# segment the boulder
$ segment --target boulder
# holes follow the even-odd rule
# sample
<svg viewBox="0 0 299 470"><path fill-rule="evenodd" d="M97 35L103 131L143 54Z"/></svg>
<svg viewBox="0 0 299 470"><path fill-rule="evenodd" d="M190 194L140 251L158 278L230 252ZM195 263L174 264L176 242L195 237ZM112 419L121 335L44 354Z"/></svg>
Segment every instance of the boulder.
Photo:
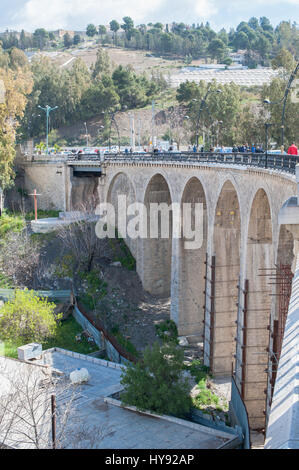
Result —
<svg viewBox="0 0 299 470"><path fill-rule="evenodd" d="M72 384L79 384L84 383L89 381L90 377L88 370L85 368L80 368L82 369L77 369L71 372L69 377Z"/></svg>

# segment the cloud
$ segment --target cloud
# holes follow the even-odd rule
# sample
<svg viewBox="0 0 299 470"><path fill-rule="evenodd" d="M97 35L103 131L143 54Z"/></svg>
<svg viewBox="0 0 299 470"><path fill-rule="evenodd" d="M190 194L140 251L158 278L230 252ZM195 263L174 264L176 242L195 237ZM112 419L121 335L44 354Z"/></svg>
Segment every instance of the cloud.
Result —
<svg viewBox="0 0 299 470"><path fill-rule="evenodd" d="M271 22L277 23L284 19L295 18L299 12L299 0L181 0L1 0L1 12L0 25L14 29L31 31L39 27L43 27L49 30L61 28L80 30L86 28L87 23L102 24L108 24L113 18L122 23L123 16L131 16L136 24L160 21L164 23L179 22L184 22L189 24L209 21L213 27L234 27L242 20L246 21L253 16L268 16Z"/></svg>
<svg viewBox="0 0 299 470"><path fill-rule="evenodd" d="M54 29L67 27L84 28L88 23L101 24L106 24L113 19L121 21L123 16L131 16L137 23L143 20L149 15L163 4L165 0L151 0L150 2L131 0L70 0L27 0L22 8L19 9L13 16L13 21L17 29L23 29L31 30L42 26L48 29Z"/></svg>
<svg viewBox="0 0 299 470"><path fill-rule="evenodd" d="M207 19L218 13L218 9L215 4L214 1L208 0L196 0L195 5L195 12L199 15Z"/></svg>

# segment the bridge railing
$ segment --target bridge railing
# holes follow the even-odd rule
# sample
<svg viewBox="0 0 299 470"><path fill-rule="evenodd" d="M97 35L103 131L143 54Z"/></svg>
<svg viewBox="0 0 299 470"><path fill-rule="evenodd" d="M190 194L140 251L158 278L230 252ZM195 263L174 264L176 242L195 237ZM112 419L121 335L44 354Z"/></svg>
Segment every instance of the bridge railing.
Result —
<svg viewBox="0 0 299 470"><path fill-rule="evenodd" d="M69 156L68 161L72 161L97 162L101 161L106 162L163 162L168 163L172 162L191 163L221 163L230 164L251 166L269 169L275 169L294 174L296 164L299 163L299 156L282 154L262 153L239 153L201 152L197 153L189 152L165 152L163 153L115 153L105 154L101 156L98 154L82 154Z"/></svg>
<svg viewBox="0 0 299 470"><path fill-rule="evenodd" d="M299 449L299 348L299 304L298 300L299 296L299 257L297 253L296 266L292 284L292 290L285 327L282 346L278 366L267 430L265 446L266 449Z"/></svg>

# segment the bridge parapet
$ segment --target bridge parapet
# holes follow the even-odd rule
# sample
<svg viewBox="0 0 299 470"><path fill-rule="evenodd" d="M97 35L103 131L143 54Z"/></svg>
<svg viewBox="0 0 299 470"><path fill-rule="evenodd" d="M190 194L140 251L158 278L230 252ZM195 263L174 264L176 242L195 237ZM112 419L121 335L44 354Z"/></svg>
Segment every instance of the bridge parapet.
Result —
<svg viewBox="0 0 299 470"><path fill-rule="evenodd" d="M299 257L297 253L297 260L295 274L293 279L292 290L282 347L277 374L267 430L265 448L268 449L299 449L299 304L298 300L299 294Z"/></svg>
<svg viewBox="0 0 299 470"><path fill-rule="evenodd" d="M286 229L292 233L294 240L294 260L292 268L294 275L292 286L292 290L285 327L281 351L278 366L268 424L265 447L267 449L299 449L299 300L299 207L298 203L299 199L299 193L298 196L291 197L285 203L279 213L279 224L285 225ZM296 165L296 175L297 185L299 182L299 165Z"/></svg>

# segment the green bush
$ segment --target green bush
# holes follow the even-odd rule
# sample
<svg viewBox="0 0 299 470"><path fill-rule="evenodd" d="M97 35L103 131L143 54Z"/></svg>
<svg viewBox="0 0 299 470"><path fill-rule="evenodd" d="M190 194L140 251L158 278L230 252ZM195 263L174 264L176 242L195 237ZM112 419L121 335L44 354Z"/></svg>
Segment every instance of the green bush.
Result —
<svg viewBox="0 0 299 470"><path fill-rule="evenodd" d="M190 374L195 378L196 382L201 382L203 379L206 380L208 376L209 370L208 366L203 365L201 361L199 360L193 360L190 365L185 366L188 371L189 369Z"/></svg>
<svg viewBox="0 0 299 470"><path fill-rule="evenodd" d="M121 382L124 387L124 391L121 396L122 403L128 405L133 405L142 411L148 410L160 414L168 414L178 416L184 416L190 410L191 402L188 380L183 375L183 362L184 356L183 351L171 342L165 343L160 347L159 343L155 342L151 348L147 347L144 351L143 360L127 367L126 371L123 372Z"/></svg>
<svg viewBox="0 0 299 470"><path fill-rule="evenodd" d="M55 210L44 210L38 209L37 212L37 217L38 219L43 218L58 218L59 216L59 211ZM33 220L35 217L35 212L33 211L26 213L25 218L27 220Z"/></svg>
<svg viewBox="0 0 299 470"><path fill-rule="evenodd" d="M47 338L54 336L57 328L57 323L55 319L60 320L61 314L54 316L55 303L39 298L37 294L33 291L25 290L16 290L14 299L5 303L0 312L0 334L2 340L12 340L18 343L23 342L23 344L31 342L41 342Z"/></svg>
<svg viewBox="0 0 299 470"><path fill-rule="evenodd" d="M25 225L24 220L20 215L15 215L4 212L0 218L0 238L2 238L6 236L9 232L21 232L24 228Z"/></svg>
<svg viewBox="0 0 299 470"><path fill-rule="evenodd" d="M156 325L155 324L156 335L164 342L173 342L178 345L178 332L176 324L173 320L168 319Z"/></svg>
<svg viewBox="0 0 299 470"><path fill-rule="evenodd" d="M133 344L126 338L124 336L119 330L119 328L116 324L111 330L112 335L114 335L120 345L128 352L132 354L136 357L140 356L139 355L139 353Z"/></svg>

